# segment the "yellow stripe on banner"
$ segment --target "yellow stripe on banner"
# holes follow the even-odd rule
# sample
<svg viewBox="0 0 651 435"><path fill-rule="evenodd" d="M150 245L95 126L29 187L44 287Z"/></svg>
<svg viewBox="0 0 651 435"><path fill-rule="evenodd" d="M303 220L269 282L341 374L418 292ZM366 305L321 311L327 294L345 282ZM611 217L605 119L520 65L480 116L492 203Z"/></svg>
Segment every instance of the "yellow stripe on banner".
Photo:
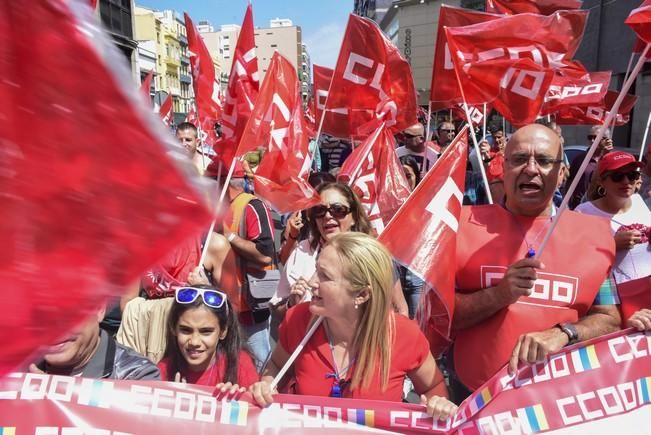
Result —
<svg viewBox="0 0 651 435"><path fill-rule="evenodd" d="M16 428L14 427L0 427L0 434L5 435L15 435Z"/></svg>
<svg viewBox="0 0 651 435"><path fill-rule="evenodd" d="M375 427L374 416L374 411L372 410L365 410L365 425L368 427Z"/></svg>
<svg viewBox="0 0 651 435"><path fill-rule="evenodd" d="M649 392L651 392L651 377L642 378L644 379L642 380L646 382L647 390Z"/></svg>
<svg viewBox="0 0 651 435"><path fill-rule="evenodd" d="M596 353L595 346L593 345L589 345L586 349L589 361L590 361L591 367L592 369L596 368L600 368L600 363Z"/></svg>
<svg viewBox="0 0 651 435"><path fill-rule="evenodd" d="M485 388L482 392L481 394L484 401L484 404L487 404L492 398L492 397L488 388Z"/></svg>
<svg viewBox="0 0 651 435"><path fill-rule="evenodd" d="M534 413L535 413L540 430L548 430L549 428L548 422L542 406L541 404L538 404L533 407L534 409Z"/></svg>
<svg viewBox="0 0 651 435"><path fill-rule="evenodd" d="M240 426L247 426L248 406L249 406L248 402L243 401L239 401L239 411L238 420L237 424Z"/></svg>

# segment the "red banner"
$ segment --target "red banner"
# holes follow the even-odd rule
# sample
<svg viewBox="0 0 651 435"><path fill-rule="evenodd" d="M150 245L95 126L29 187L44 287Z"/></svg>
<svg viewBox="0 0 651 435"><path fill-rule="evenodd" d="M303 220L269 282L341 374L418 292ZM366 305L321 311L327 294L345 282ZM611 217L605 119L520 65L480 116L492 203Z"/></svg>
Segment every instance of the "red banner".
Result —
<svg viewBox="0 0 651 435"><path fill-rule="evenodd" d="M569 125L581 124L594 125L602 125L606 119L619 93L618 91L608 90L604 98L603 104L598 104L586 106L580 106L564 107L556 113L555 119L558 124ZM637 96L627 94L624 98L615 119L615 125L620 126L629 122L630 118L630 112L634 106L637 100Z"/></svg>
<svg viewBox="0 0 651 435"><path fill-rule="evenodd" d="M332 69L314 64L313 71L314 89L313 89L315 108L315 125L317 130L321 121L321 117L324 116L321 132L335 137L349 139L351 130L350 121L348 115L349 111L346 107L338 108L333 108L331 105L323 114L328 98L329 89L333 74Z"/></svg>
<svg viewBox="0 0 651 435"><path fill-rule="evenodd" d="M232 434L280 433L284 434L377 432L389 433L502 434L527 434L572 427L572 433L612 433L607 429L620 428L628 422L634 434L651 423L651 413L637 411L651 402L651 335L629 331L620 332L567 348L538 364L522 366L515 375L507 375L506 367L463 403L454 419L442 422L433 420L425 414L423 406L401 403L276 394L270 407L262 409L248 401L248 394L232 402L212 395L212 388L163 382L140 382L87 379L76 377L15 373L0 381L0 412L4 433L31 433L42 434L77 433L74 429L95 433L174 433L211 434L223 431Z"/></svg>
<svg viewBox="0 0 651 435"><path fill-rule="evenodd" d="M582 0L486 0L486 11L492 13L511 15L522 13L532 13L544 15L549 15L560 10L565 10L580 9L582 5Z"/></svg>

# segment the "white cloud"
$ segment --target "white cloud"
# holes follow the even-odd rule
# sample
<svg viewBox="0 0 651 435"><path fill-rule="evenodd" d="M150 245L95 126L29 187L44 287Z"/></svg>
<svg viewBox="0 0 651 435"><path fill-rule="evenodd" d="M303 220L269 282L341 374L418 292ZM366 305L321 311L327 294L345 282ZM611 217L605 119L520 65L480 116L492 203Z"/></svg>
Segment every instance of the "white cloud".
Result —
<svg viewBox="0 0 651 435"><path fill-rule="evenodd" d="M314 33L307 35L304 42L307 44L307 49L311 59L311 63L331 68L335 67L345 29L345 23L335 23L328 23L317 29Z"/></svg>

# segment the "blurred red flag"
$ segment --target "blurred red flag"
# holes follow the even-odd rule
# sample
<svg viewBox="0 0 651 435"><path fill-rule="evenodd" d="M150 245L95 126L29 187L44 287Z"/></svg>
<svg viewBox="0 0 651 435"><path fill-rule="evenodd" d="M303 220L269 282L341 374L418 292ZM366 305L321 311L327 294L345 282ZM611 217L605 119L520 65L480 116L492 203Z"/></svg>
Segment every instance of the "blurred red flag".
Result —
<svg viewBox="0 0 651 435"><path fill-rule="evenodd" d="M255 49L254 29L253 22L252 6L249 2L243 21L238 40L235 48L231 70L221 119L223 136L219 143L219 156L226 167L230 167L233 157L241 138L244 129L251 114L259 90L258 65Z"/></svg>
<svg viewBox="0 0 651 435"><path fill-rule="evenodd" d="M646 43L651 43L651 0L645 0L639 7L631 11L631 12L625 21L625 24L629 25L635 32L640 39Z"/></svg>
<svg viewBox="0 0 651 435"><path fill-rule="evenodd" d="M5 290L1 304L3 315L0 319L0 376L37 357L42 346L58 342L107 303L109 297L116 297L148 267L156 263L182 241L196 234L211 220L199 190L191 185L192 168L181 147L165 130L138 93L121 85L130 82L130 72L109 36L99 32L94 13L88 8L79 8L77 3L34 0L27 7L21 2L5 2L0 11L0 38L4 41L0 55L0 100L0 132L3 150L0 160L0 242L3 248L0 254L0 284Z"/></svg>
<svg viewBox="0 0 651 435"><path fill-rule="evenodd" d="M196 110L194 106L195 105L191 105L189 109L184 122L188 122L196 126L198 125L198 119Z"/></svg>
<svg viewBox="0 0 651 435"><path fill-rule="evenodd" d="M154 71L152 70L151 69L141 84L140 89L145 98L148 103L148 104L152 104L151 93L151 84L153 76Z"/></svg>
<svg viewBox="0 0 651 435"><path fill-rule="evenodd" d="M159 115L163 121L163 122L168 128L173 122L173 116L172 95L168 94L166 98L162 104L159 111Z"/></svg>
<svg viewBox="0 0 651 435"><path fill-rule="evenodd" d="M492 110L492 104L486 104L486 110L484 114L484 105L469 105L468 109L472 123L476 126L482 126L484 119L484 115L488 117ZM461 120L467 122L468 118L462 103L451 108L453 114L454 120Z"/></svg>
<svg viewBox="0 0 651 435"><path fill-rule="evenodd" d="M513 15L523 13L531 13L545 15L550 15L559 10L566 10L581 9L582 5L582 0L485 0L486 12L500 14Z"/></svg>
<svg viewBox="0 0 651 435"><path fill-rule="evenodd" d="M434 64L430 92L430 96L432 111L442 110L454 107L463 102L450 54L444 29L446 27L459 27L488 21L500 18L499 15L491 14L465 9L452 7L442 4L440 10L434 59Z"/></svg>
<svg viewBox="0 0 651 435"><path fill-rule="evenodd" d="M187 31L188 47L192 77L193 88L198 112L200 118L206 117L214 119L219 119L221 115L222 107L221 107L219 83L215 76L215 70L213 61L203 39L196 28L188 14L184 13L185 24Z"/></svg>
<svg viewBox="0 0 651 435"><path fill-rule="evenodd" d="M428 289L421 299L419 310L419 318L432 347L433 355L438 356L449 342L451 320L454 309L455 288L453 272L456 268L456 239L465 185L465 175L468 151L468 127L465 126L416 188L407 201L387 226L379 239L397 261L421 277L428 285Z"/></svg>
<svg viewBox="0 0 651 435"><path fill-rule="evenodd" d="M573 106L585 106L595 104L599 104L603 101L609 86L611 75L611 71L601 72L587 72L583 66L578 62L569 62L569 68L563 68L555 70L555 75L553 80L545 97L543 106L540 115L542 116L553 113L564 107Z"/></svg>
<svg viewBox="0 0 651 435"><path fill-rule="evenodd" d="M308 151L308 136L304 119L296 69L290 62L275 51L249 120L245 128L235 157L238 158L248 152L263 148L265 152L255 175L255 191L257 195L268 202L270 206L280 213L287 213L308 208L320 202L319 195L306 181L311 163Z"/></svg>
<svg viewBox="0 0 651 435"><path fill-rule="evenodd" d="M359 137L368 135L364 129L369 127L370 122L374 127L381 118L388 127L395 131L403 130L417 122L417 109L415 89L410 65L401 55L399 51L386 37L374 21L351 14L349 18L327 100L326 109L335 108L348 108L350 127L349 136Z"/></svg>
<svg viewBox="0 0 651 435"><path fill-rule="evenodd" d="M578 11L561 11L549 16L530 14L520 14L472 25L445 29L453 63L468 103L473 104L489 102L513 124L520 125L532 122L538 117L546 94L554 77L554 70L562 67L574 55L581 41L588 12Z"/></svg>
<svg viewBox="0 0 651 435"><path fill-rule="evenodd" d="M604 98L604 101L599 104L584 106L580 106L564 107L556 113L555 119L558 124L571 125L583 124L592 125L603 125L619 94L619 91L608 90ZM621 104L618 113L615 118L615 125L620 126L629 122L630 118L630 112L637 101L637 97L633 95L627 94Z"/></svg>
<svg viewBox="0 0 651 435"><path fill-rule="evenodd" d="M313 71L314 91L313 91L315 106L315 122L317 130L322 116L324 117L321 132L335 137L348 139L351 135L351 129L348 115L349 111L346 107L336 108L329 106L328 110L323 115L334 70L314 64Z"/></svg>
<svg viewBox="0 0 651 435"><path fill-rule="evenodd" d="M391 131L382 124L355 149L345 161L339 173L339 180L348 183L358 196L367 213L372 224L379 235L386 225L409 196L409 186L395 151L396 143Z"/></svg>

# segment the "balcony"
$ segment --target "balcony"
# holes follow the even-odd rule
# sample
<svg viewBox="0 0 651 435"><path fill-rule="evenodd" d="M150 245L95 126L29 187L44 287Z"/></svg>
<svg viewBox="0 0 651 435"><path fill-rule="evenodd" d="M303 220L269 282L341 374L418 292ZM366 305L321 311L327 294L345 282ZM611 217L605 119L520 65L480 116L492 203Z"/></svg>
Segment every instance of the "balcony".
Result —
<svg viewBox="0 0 651 435"><path fill-rule="evenodd" d="M169 56L165 58L166 65L176 68L180 67L180 61L178 58L170 57Z"/></svg>
<svg viewBox="0 0 651 435"><path fill-rule="evenodd" d="M186 74L180 74L180 82L183 83L191 84L192 80L191 76Z"/></svg>
<svg viewBox="0 0 651 435"><path fill-rule="evenodd" d="M188 44L188 40L186 36L181 34L178 35L179 42L185 45L187 45Z"/></svg>
<svg viewBox="0 0 651 435"><path fill-rule="evenodd" d="M186 65L188 65L190 64L190 60L188 56L184 55L181 55L181 62Z"/></svg>

